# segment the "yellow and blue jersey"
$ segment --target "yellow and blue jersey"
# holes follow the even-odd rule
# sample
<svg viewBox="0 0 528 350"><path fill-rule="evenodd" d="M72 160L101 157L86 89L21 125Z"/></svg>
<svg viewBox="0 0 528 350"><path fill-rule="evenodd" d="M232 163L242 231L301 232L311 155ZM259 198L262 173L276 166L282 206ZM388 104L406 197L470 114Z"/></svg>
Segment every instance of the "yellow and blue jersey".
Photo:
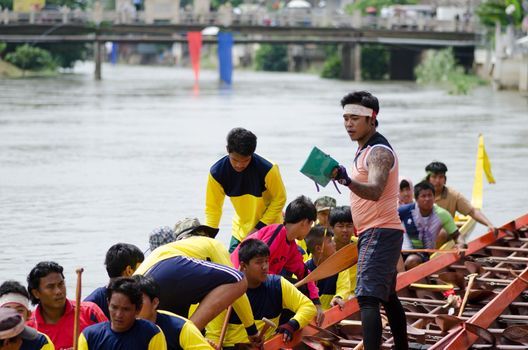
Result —
<svg viewBox="0 0 528 350"><path fill-rule="evenodd" d="M220 241L204 236L194 236L160 246L153 251L146 258L137 269L134 274L144 275L155 265L161 261L178 256L183 256L202 260L231 267L233 267L229 254L226 248ZM241 317L245 326L249 328L254 324L254 322L249 301L245 294L233 303L233 308Z"/></svg>
<svg viewBox="0 0 528 350"><path fill-rule="evenodd" d="M20 350L55 350L54 344L52 342L47 335L44 334L39 332L38 336L36 339L32 340L22 339L22 343L19 349Z"/></svg>
<svg viewBox="0 0 528 350"><path fill-rule="evenodd" d="M339 297L344 300L347 300L353 292L351 280L350 281L351 275L350 269L346 269L337 274L331 276L320 280L316 282L317 287L319 291L319 296L322 308L326 310L332 307L330 303L334 297ZM306 262L306 266L312 271L317 267L312 258Z"/></svg>
<svg viewBox="0 0 528 350"><path fill-rule="evenodd" d="M79 337L79 350L167 350L166 340L164 334L159 327L149 321L137 319L129 330L119 333L113 331L109 321L93 325L85 328Z"/></svg>
<svg viewBox="0 0 528 350"><path fill-rule="evenodd" d="M157 314L156 323L161 329L166 337L167 347L168 350L209 350L213 348L211 346L206 340L194 324L190 320L169 312L158 309Z"/></svg>
<svg viewBox="0 0 528 350"><path fill-rule="evenodd" d="M266 281L256 288L248 288L246 293L250 301L252 310L255 317L255 322L259 331L263 328L264 322L260 320L265 317L278 324L282 309L289 309L295 313L292 319L296 321L301 328L306 326L315 316L317 311L315 305L292 284L283 277L276 275L268 275ZM237 343L245 343L249 342L247 335L235 311L230 316L228 327L223 344L227 347L233 346ZM222 326L227 312L224 311L206 326L206 337L214 341L218 341ZM274 333L274 329L269 329L265 335L265 339L271 338Z"/></svg>
<svg viewBox="0 0 528 350"><path fill-rule="evenodd" d="M247 168L240 172L235 171L230 162L228 155L222 158L211 167L207 182L205 216L205 225L215 228L219 227L225 195L230 197L235 213L232 224L232 236L241 241L255 228L259 229L267 225L283 222L282 210L286 202L286 191L277 165L270 162L257 154L253 154L252 158Z"/></svg>

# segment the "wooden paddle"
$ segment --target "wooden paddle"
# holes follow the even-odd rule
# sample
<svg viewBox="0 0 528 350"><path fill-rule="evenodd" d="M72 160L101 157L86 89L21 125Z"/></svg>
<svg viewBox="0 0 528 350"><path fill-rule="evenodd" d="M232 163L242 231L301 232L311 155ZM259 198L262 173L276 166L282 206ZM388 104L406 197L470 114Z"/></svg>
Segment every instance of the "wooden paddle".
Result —
<svg viewBox="0 0 528 350"><path fill-rule="evenodd" d="M350 243L342 248L322 262L318 267L301 280L294 284L296 288L307 283L317 281L336 274L348 268L357 263L358 257L357 243Z"/></svg>
<svg viewBox="0 0 528 350"><path fill-rule="evenodd" d="M467 285L463 300L461 306L459 310L458 317L461 317L467 302L470 292L471 288L473 285L475 279L478 275L477 273L473 273L468 276L469 278L468 285Z"/></svg>
<svg viewBox="0 0 528 350"><path fill-rule="evenodd" d="M221 332L219 338L219 339L216 350L220 350L222 349L222 345L226 334L229 322L230 317L232 310L232 305L230 305L227 309L227 310L224 322L222 326Z"/></svg>
<svg viewBox="0 0 528 350"><path fill-rule="evenodd" d="M82 278L82 274L84 270L83 268L79 268L75 270L77 275L76 294L76 302L74 315L74 319L73 342L73 349L78 350L78 342L80 323L80 316L81 298L82 284L81 282Z"/></svg>

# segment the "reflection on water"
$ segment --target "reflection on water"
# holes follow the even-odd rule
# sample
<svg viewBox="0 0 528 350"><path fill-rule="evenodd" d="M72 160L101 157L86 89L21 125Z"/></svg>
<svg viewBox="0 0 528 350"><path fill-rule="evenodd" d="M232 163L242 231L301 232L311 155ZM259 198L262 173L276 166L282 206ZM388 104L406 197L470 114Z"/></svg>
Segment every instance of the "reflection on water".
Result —
<svg viewBox="0 0 528 350"><path fill-rule="evenodd" d="M347 193L339 195L331 185L316 194L314 184L300 174L298 170L312 147L316 145L342 162L350 163L356 150L342 127L339 100L347 91L367 88L381 99L380 131L388 137L400 156L401 172L416 182L423 178L425 165L434 159L446 162L449 169L448 183L470 197L478 134L483 132L497 184L485 186L484 211L497 225L526 212L525 195L528 189L524 178L528 171L528 128L525 121L528 109L526 100L512 92L493 92L488 88L481 88L469 96L450 96L440 90L420 87L412 83L359 83L324 80L312 75L235 72L233 88L219 88L217 71L202 71L199 89L195 88L191 70L160 67L104 66L102 82L92 81L92 64L79 66L76 74L44 79L0 80L0 238L0 280L14 278L23 281L30 268L40 260L56 260L65 266L69 286L74 286L74 267L85 266L84 294L107 281L103 263L107 247L119 241L130 242L147 249L147 234L156 226L169 225L186 216L203 217L205 183L209 167L224 154L226 133L234 126L244 126L258 135L257 152L279 164L290 200L302 193L314 198L324 193L336 197L339 204L347 204ZM226 204L219 239L227 242L232 208Z"/></svg>

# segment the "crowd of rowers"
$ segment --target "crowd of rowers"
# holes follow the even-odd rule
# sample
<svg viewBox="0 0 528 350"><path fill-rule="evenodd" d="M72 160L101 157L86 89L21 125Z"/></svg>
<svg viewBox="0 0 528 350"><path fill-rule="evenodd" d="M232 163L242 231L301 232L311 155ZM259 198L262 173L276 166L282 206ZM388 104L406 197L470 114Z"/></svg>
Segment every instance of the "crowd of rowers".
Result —
<svg viewBox="0 0 528 350"><path fill-rule="evenodd" d="M92 292L79 306L78 349L211 349L215 344L225 349L262 346L264 341L279 333L285 342L311 321L322 324L325 309L342 305L355 294L355 267L297 289L291 282L302 279L330 256L350 243L356 241L353 214L348 206L336 206L336 200L325 195L314 202L302 195L289 203L284 211L286 193L277 165L256 154L256 136L244 128L235 128L227 135L227 154L212 166L209 173L206 195L205 221L203 225L195 218L180 220L174 228L162 227L149 234L150 252L146 257L140 248L128 243L116 243L108 249L104 262L109 278L109 284ZM37 264L27 275L27 286L11 279L0 285L0 350L69 349L74 346L74 321L77 303L67 298L63 268L56 262L44 261ZM457 191L445 185L447 168L443 163L433 162L426 167L426 178L414 187L409 179L400 180L399 215L405 230L403 250L437 247L449 239L457 239L458 230L453 220L455 212L470 216L488 227L494 227L487 218ZM232 235L229 250L216 238L226 195L230 198L235 210ZM427 260L427 253L405 253L401 262L409 269ZM265 318L270 319L277 326L262 333ZM224 339L220 334L225 322L227 328Z"/></svg>

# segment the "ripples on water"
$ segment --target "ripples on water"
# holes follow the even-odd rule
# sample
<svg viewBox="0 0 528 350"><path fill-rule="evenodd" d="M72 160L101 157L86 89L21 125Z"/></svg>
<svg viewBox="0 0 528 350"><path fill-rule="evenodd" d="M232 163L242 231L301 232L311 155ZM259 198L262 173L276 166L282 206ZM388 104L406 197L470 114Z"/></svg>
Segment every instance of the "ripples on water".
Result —
<svg viewBox="0 0 528 350"><path fill-rule="evenodd" d="M528 135L526 99L513 92L492 92L490 88L480 88L469 96L450 96L439 90L420 87L412 83L359 83L325 80L306 74L275 74L235 71L233 88L219 88L215 71L202 71L199 93L193 92L192 73L188 70L158 67L103 66L103 82L92 81L92 64L78 66L75 74L43 79L0 80L0 281L11 278L23 281L33 265L42 260L55 260L64 265L71 298L75 267L85 266L84 294L107 281L103 264L105 251L115 242L126 241L147 249L147 234L156 226L169 225L186 216L203 217L205 184L209 167L224 154L226 133L233 127L244 126L258 135L258 152L279 164L290 200L300 194L316 197L325 194L336 197L339 204L347 204L347 194L338 195L331 185L316 194L314 184L297 172L312 146L317 145L343 163L351 163L355 149L343 128L338 101L347 91L367 88L381 99L380 130L389 138L400 158L400 173L409 176L416 182L424 176L424 166L433 160L445 161L449 167L448 183L470 197L478 134L483 132L497 184L485 186L484 211L497 226L526 212ZM232 209L226 204L219 238L227 243Z"/></svg>

